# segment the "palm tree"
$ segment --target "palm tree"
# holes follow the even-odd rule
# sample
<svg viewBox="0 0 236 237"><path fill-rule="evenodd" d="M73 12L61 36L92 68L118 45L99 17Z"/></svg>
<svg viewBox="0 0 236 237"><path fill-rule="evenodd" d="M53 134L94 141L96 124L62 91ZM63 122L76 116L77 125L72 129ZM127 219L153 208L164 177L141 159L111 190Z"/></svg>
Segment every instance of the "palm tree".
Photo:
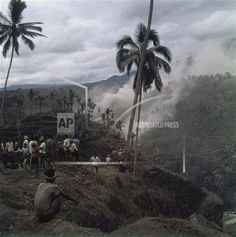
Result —
<svg viewBox="0 0 236 237"><path fill-rule="evenodd" d="M116 56L116 60L118 68L120 72L124 72L126 70L128 74L134 64L138 69L136 73L134 81L133 86L135 90L135 94L134 98L133 105L136 105L138 101L138 96L141 103L141 96L142 90L141 91L142 86L145 92L154 82L156 87L160 91L162 87L162 81L159 72L159 70L163 68L165 72L170 73L171 69L169 63L167 63L171 61L171 53L169 49L165 47L160 45L158 33L155 30L151 29L151 25L153 8L153 0L150 0L150 5L147 28L143 23L139 24L136 31L134 40L129 36L127 35L117 42L117 47L118 51ZM129 143L132 132L135 113L136 107L131 112L131 114L127 139ZM154 47L148 47L151 42ZM165 60L157 56L162 55ZM139 111L141 111L141 107L139 107Z"/></svg>
<svg viewBox="0 0 236 237"><path fill-rule="evenodd" d="M171 52L167 47L160 45L159 36L155 30L151 29L149 35L145 56L141 78L141 86L139 92L139 100L141 103L142 92L141 88L145 91L151 87L154 82L156 90L161 91L162 85L162 80L158 71L163 68L166 73L171 73L171 68L169 64L171 61ZM140 62L142 49L144 42L145 35L147 30L144 24L140 23L137 27L134 41L129 35L125 36L117 42L117 50L116 60L117 66L120 72L124 72L127 71L128 76L134 64L138 69ZM137 69L134 79L133 86L133 90L137 89L138 71ZM131 133L128 136L128 141L129 141ZM149 47L152 42L153 46Z"/></svg>
<svg viewBox="0 0 236 237"><path fill-rule="evenodd" d="M40 22L32 22L22 23L23 16L23 12L27 7L25 2L21 0L11 0L8 7L9 11L9 18L0 11L0 45L4 44L2 53L5 58L8 52L11 47L11 55L10 62L5 82L2 100L1 103L1 112L3 116L4 97L5 97L7 85L13 60L14 52L19 56L19 43L18 41L20 37L24 43L32 50L33 50L35 46L33 42L29 37L33 38L39 36L45 36L37 32L42 32L42 28L37 25L44 23Z"/></svg>

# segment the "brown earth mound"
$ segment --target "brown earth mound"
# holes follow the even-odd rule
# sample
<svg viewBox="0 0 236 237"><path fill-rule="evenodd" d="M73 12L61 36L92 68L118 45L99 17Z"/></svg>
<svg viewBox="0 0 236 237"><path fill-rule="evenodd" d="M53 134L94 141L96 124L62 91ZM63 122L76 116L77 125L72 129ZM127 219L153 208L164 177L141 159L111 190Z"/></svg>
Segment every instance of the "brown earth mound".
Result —
<svg viewBox="0 0 236 237"><path fill-rule="evenodd" d="M149 237L213 237L211 236L218 237L227 237L228 235L222 233L215 230L210 229L206 228L193 224L186 220L173 218L148 217L150 218L144 218L136 222L125 227L123 227L111 233L111 237Z"/></svg>

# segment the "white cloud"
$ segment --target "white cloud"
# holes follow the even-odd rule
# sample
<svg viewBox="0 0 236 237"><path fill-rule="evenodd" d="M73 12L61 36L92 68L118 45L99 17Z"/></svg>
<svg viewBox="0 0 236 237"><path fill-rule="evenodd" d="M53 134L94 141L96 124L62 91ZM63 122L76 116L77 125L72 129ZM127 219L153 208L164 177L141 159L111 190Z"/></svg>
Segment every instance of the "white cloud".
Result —
<svg viewBox="0 0 236 237"><path fill-rule="evenodd" d="M114 48L116 41L125 34L133 35L138 22L146 22L147 18L148 4L146 0L133 1L81 0L26 0L28 7L25 12L25 21L44 21L43 32L48 38L38 38L34 40L36 47L32 52L21 43L20 55L14 58L9 84L52 82L55 78L63 77L80 82L84 82L101 80L118 73L115 62L116 49ZM234 47L235 29L235 4L230 5L228 1L222 1L216 0L214 5L206 1L182 0L174 1L170 0L155 2L152 27L160 33L161 44L170 48L173 54L173 71L171 77L175 78L182 74L201 73L214 73L227 71L234 72L235 55L229 52L228 48ZM0 73L0 86L3 85L9 62L9 58L1 58ZM6 13L8 1L1 0L1 9Z"/></svg>
<svg viewBox="0 0 236 237"><path fill-rule="evenodd" d="M217 38L218 37L222 37L234 34L235 36L236 30L236 17L235 12L225 11L218 11L216 12L215 12L207 18L202 20L200 20L192 24L191 28L193 35L194 35L201 38L206 38L213 37Z"/></svg>

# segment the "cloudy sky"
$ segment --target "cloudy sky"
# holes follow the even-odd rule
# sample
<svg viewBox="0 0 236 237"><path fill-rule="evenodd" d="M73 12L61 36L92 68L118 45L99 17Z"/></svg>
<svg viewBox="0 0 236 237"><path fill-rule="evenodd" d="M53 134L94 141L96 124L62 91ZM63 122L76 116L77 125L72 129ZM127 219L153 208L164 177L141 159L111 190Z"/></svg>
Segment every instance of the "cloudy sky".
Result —
<svg viewBox="0 0 236 237"><path fill-rule="evenodd" d="M27 8L24 13L24 21L44 21L43 32L48 38L41 38L35 39L36 48L32 52L21 43L20 56L15 56L12 69L9 85L15 84L36 83L41 84L58 82L64 78L81 83L102 80L119 73L116 67L115 60L116 49L115 44L118 39L125 34L133 34L138 23L142 22L146 23L149 5L149 1L145 0L45 0L26 0ZM172 73L171 78L180 78L189 74L211 74L229 72L236 74L236 0L154 0L154 11L152 27L160 33L161 44L170 48L173 54ZM9 62L9 58L1 57L0 74L0 86L2 86ZM0 0L0 9L3 13L7 13L8 1Z"/></svg>

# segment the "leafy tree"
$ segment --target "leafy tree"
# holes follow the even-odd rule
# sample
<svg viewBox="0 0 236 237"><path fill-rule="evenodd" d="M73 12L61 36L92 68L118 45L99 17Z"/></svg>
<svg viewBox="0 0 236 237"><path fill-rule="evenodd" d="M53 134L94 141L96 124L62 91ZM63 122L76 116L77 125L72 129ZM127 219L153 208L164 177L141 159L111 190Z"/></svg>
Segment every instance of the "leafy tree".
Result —
<svg viewBox="0 0 236 237"><path fill-rule="evenodd" d="M19 38L21 38L24 43L32 50L33 50L35 46L33 42L30 38L34 38L40 36L45 36L37 32L42 32L42 28L38 26L43 22L32 22L22 23L23 16L23 12L27 7L25 2L21 0L10 0L8 8L9 12L8 13L9 17L5 16L1 11L0 14L0 45L4 44L3 45L3 49L2 53L5 58L8 52L11 47L11 53L10 62L7 74L5 81L3 96L1 103L1 112L3 117L3 112L4 100L8 81L14 55L14 51L19 56Z"/></svg>

